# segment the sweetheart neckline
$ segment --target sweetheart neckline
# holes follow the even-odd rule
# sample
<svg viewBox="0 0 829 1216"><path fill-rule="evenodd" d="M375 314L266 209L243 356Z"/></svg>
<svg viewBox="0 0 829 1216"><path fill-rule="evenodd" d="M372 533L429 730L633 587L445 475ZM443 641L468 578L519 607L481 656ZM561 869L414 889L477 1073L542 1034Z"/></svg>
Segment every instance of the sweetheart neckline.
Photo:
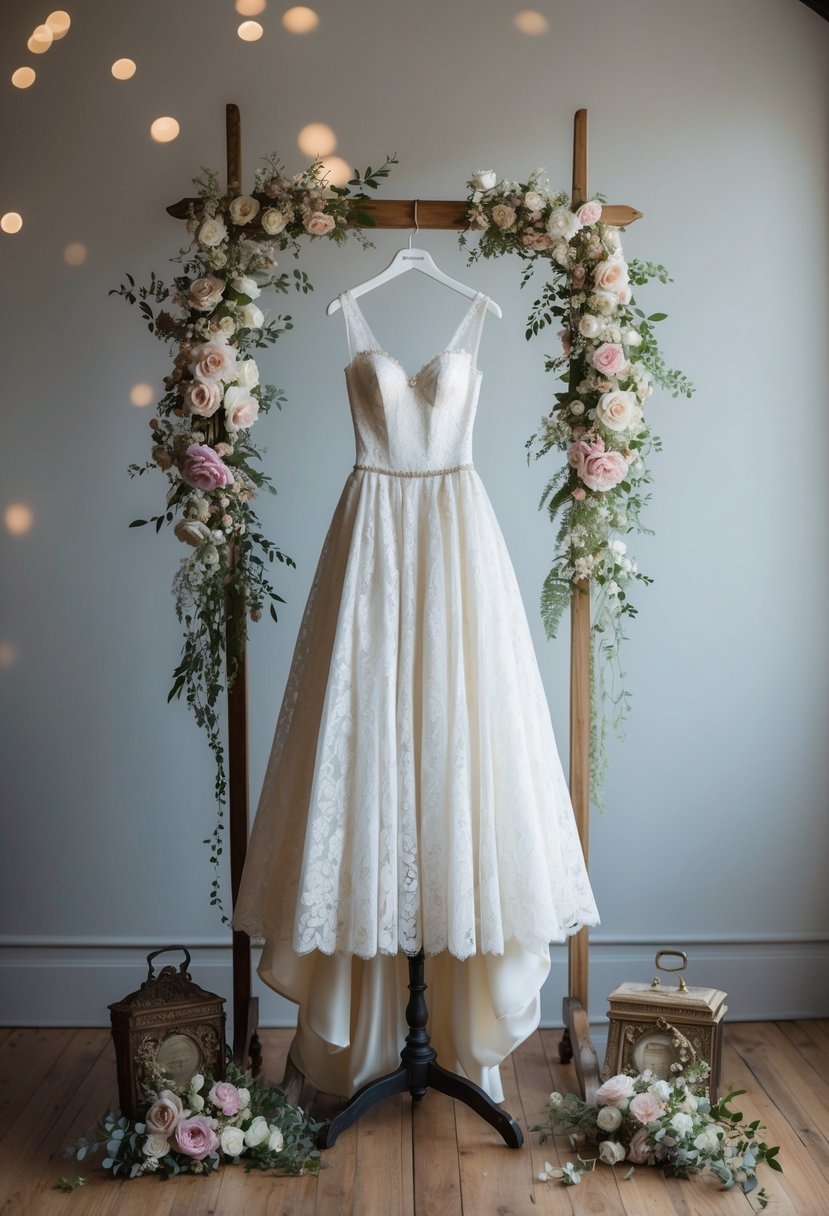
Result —
<svg viewBox="0 0 829 1216"><path fill-rule="evenodd" d="M464 355L472 359L472 352L468 350L446 348L436 354L419 368L414 374L410 374L398 359L389 352L378 348L367 348L356 352L352 358L343 370L345 374L361 356L372 355L381 355L397 367L406 378L409 385L413 387L423 373L427 371L436 361L445 355ZM481 370L472 362L473 370L477 376L481 376Z"/></svg>

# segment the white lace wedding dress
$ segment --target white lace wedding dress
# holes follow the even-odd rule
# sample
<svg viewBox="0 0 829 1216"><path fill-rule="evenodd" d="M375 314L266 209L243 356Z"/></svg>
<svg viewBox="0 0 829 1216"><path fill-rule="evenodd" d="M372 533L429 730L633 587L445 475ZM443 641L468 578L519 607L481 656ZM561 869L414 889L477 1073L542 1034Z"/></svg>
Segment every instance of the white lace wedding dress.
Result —
<svg viewBox="0 0 829 1216"><path fill-rule="evenodd" d="M292 1059L318 1089L347 1097L368 1080L396 1067L406 1031L407 953L425 950L430 1033L443 1067L463 1073L501 1101L498 1065L539 1023L539 991L550 969L549 943L598 920L518 586L491 504L472 463L472 432L481 381L475 361L487 300L479 293L448 346L413 375L381 348L350 292L341 296L351 357L345 373L356 438L356 457L326 538L301 626L232 923L265 941L259 972L265 983L300 1005Z"/></svg>

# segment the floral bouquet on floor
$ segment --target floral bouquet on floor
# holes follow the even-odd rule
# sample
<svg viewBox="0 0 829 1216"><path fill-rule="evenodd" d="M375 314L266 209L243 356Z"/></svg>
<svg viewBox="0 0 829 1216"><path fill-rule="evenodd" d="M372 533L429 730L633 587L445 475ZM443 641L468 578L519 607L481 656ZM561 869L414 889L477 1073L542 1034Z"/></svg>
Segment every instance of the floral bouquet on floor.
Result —
<svg viewBox="0 0 829 1216"><path fill-rule="evenodd" d="M132 1179L148 1173L169 1177L182 1173L205 1174L217 1170L221 1164L244 1164L246 1169L272 1170L295 1175L319 1169L319 1153L315 1141L321 1126L299 1108L290 1105L283 1090L276 1086L256 1087L250 1075L230 1066L227 1080L215 1082L197 1073L186 1089L161 1088L142 1121L132 1121L115 1109L104 1115L93 1130L65 1150L79 1160L103 1151L102 1168L116 1176Z"/></svg>
<svg viewBox="0 0 829 1216"><path fill-rule="evenodd" d="M760 1138L760 1121L745 1122L742 1112L731 1110L732 1101L746 1091L731 1090L713 1106L703 1092L709 1069L706 1063L695 1063L680 1072L677 1064L669 1080L655 1078L650 1069L637 1076L622 1074L612 1077L601 1085L592 1104L573 1094L551 1093L547 1107L548 1124L539 1128L542 1142L555 1133L567 1133L574 1149L586 1143L598 1145L598 1160L614 1167L626 1161L631 1163L625 1178L632 1176L635 1165L657 1165L672 1176L686 1178L708 1170L719 1178L726 1190L739 1185L746 1195L757 1188L756 1168L762 1163L782 1173L777 1157L780 1148L767 1146ZM581 1174L594 1168L597 1159L578 1156L577 1163L568 1162L560 1169L546 1163L541 1181L558 1177L566 1186L581 1182ZM763 1187L755 1195L761 1209L769 1203Z"/></svg>

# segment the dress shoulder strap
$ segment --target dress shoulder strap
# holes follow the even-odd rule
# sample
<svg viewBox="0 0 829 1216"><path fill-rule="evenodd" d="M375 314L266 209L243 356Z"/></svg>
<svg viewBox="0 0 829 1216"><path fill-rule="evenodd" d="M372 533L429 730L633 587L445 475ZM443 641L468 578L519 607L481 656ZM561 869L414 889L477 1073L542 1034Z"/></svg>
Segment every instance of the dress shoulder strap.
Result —
<svg viewBox="0 0 829 1216"><path fill-rule="evenodd" d="M488 297L478 291L471 306L460 323L447 349L467 351L472 355L473 364L477 357L482 331L483 324L487 310Z"/></svg>
<svg viewBox="0 0 829 1216"><path fill-rule="evenodd" d="M345 321L349 353L349 358L353 359L358 352L379 349L379 345L353 295L349 290L339 296Z"/></svg>

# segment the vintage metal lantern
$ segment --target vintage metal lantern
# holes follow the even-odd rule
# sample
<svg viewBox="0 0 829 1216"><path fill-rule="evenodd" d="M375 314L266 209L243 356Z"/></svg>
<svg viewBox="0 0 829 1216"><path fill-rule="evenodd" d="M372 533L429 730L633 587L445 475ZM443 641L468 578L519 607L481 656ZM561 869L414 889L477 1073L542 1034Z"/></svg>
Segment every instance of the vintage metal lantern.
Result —
<svg viewBox="0 0 829 1216"><path fill-rule="evenodd" d="M680 974L678 987L664 986L657 975L650 984L627 982L618 986L609 996L609 1032L602 1079L621 1073L638 1074L650 1068L655 1078L669 1079L673 1064L688 1065L699 1060L709 1064L708 1094L712 1102L717 1100L721 1073L723 1018L727 1010L726 993L716 989L688 986ZM681 972L687 968L687 956L683 951L659 950L655 960L657 969L667 972ZM672 956L681 960L681 965L674 967L665 966L661 961Z"/></svg>
<svg viewBox="0 0 829 1216"><path fill-rule="evenodd" d="M219 1078L224 1075L225 1055L225 999L204 990L193 982L189 973L191 957L186 947L177 946L154 951L147 956L148 976L138 990L109 1006L116 1057L120 1107L132 1119L140 1118L159 1090L165 1087L185 1088L195 1074L200 1073ZM186 960L178 968L168 965L154 975L153 959L168 950L183 951Z"/></svg>

